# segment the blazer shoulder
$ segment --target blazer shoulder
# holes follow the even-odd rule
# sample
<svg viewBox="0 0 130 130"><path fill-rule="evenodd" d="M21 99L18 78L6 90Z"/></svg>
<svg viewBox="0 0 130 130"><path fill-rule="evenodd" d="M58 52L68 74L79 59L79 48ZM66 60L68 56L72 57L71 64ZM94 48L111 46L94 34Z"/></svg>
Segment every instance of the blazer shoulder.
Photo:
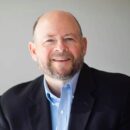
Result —
<svg viewBox="0 0 130 130"><path fill-rule="evenodd" d="M119 73L115 73L103 71L92 68L91 67L91 71L93 79L98 89L102 90L107 93L109 93L109 92L116 95L120 95L121 98L121 95L126 96L126 95L130 95L130 77L127 75Z"/></svg>
<svg viewBox="0 0 130 130"><path fill-rule="evenodd" d="M117 92L117 90L120 91L128 91L126 90L130 91L130 77L127 75L119 73L110 72L104 71L90 67L86 65L85 64L81 72L81 80L84 77L88 77L95 85L93 86L97 86L97 88L113 90L115 89ZM84 80L84 84L86 81L87 80Z"/></svg>
<svg viewBox="0 0 130 130"><path fill-rule="evenodd" d="M92 68L91 67L91 72L92 72L95 78L96 79L100 81L101 80L105 82L111 82L109 83L113 82L111 83L117 83L123 85L121 84L126 85L128 84L130 88L130 77L127 75L120 73L108 72L100 70L99 70Z"/></svg>
<svg viewBox="0 0 130 130"><path fill-rule="evenodd" d="M82 71L82 75L87 75L85 74L89 73L89 77L90 76L96 80L101 81L108 82L106 81L113 82L119 82L117 83L121 82L125 83L125 82L129 84L130 84L130 76L129 76L125 74L112 72L109 72L101 70L91 67L88 66L84 64Z"/></svg>
<svg viewBox="0 0 130 130"><path fill-rule="evenodd" d="M23 98L25 99L31 91L37 87L39 83L40 84L42 82L43 76L41 76L33 80L22 83L19 84L12 87L4 93L1 95L1 105L6 103L9 104L7 103L11 103L15 102L15 100L19 99L23 99Z"/></svg>
<svg viewBox="0 0 130 130"><path fill-rule="evenodd" d="M8 123L14 115L18 115L20 110L22 112L25 112L21 110L27 108L28 108L30 102L30 98L31 94L37 92L35 91L39 92L40 89L38 88L42 88L39 86L41 85L43 80L43 76L41 76L31 81L25 82L12 87L13 88L11 88L2 95L0 97L0 130L8 130L9 128L8 129L9 124ZM35 99L35 97L33 94L33 99Z"/></svg>

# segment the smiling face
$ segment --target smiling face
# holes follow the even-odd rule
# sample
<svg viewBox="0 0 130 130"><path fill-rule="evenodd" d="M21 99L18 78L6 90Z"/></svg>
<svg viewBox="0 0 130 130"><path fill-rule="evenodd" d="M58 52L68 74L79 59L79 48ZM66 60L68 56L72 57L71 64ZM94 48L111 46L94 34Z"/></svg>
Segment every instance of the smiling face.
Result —
<svg viewBox="0 0 130 130"><path fill-rule="evenodd" d="M65 80L71 77L78 71L79 71L83 63L84 56L86 52L86 39L81 36L80 30L78 25L76 21L72 15L68 13L61 11L55 11L46 14L42 16L39 20L34 33L34 43L30 42L29 45L29 49L33 59L38 63L44 75L50 76L50 77L62 80Z"/></svg>

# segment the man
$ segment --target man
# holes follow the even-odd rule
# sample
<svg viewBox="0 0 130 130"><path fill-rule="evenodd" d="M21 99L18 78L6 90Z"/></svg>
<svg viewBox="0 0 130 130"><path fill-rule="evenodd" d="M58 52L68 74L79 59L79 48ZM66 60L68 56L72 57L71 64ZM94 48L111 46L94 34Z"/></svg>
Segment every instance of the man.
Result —
<svg viewBox="0 0 130 130"><path fill-rule="evenodd" d="M75 17L71 14L67 12L63 11L51 11L43 15L38 18L34 26L33 33L33 41L29 43L29 50L32 57L35 62L37 62L40 68L43 73L43 75L32 81L20 84L12 88L2 95L0 101L0 130L130 130L130 77L120 74L113 73L109 73L97 70L88 66L83 62L87 47L87 41L85 37L83 37L81 28L78 22Z"/></svg>

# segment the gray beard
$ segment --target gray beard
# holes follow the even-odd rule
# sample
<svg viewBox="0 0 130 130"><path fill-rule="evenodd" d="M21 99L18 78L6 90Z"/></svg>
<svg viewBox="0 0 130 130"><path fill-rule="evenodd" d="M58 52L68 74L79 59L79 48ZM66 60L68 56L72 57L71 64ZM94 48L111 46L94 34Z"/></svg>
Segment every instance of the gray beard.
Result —
<svg viewBox="0 0 130 130"><path fill-rule="evenodd" d="M81 60L78 60L72 64L72 66L71 71L65 74L61 74L63 75L57 73L56 70L55 72L49 63L48 67L44 67L40 62L39 60L38 62L39 66L42 71L44 75L48 75L49 77L54 78L60 80L67 80L74 76L78 71L82 68L84 59L83 58L85 57L81 56L83 57L79 59Z"/></svg>
<svg viewBox="0 0 130 130"><path fill-rule="evenodd" d="M54 71L49 71L48 76L49 76L56 79L61 80L67 80L74 76L82 67L83 63L84 62L80 63L75 66L73 64L74 67L69 73L65 75L61 75L57 73L52 72Z"/></svg>

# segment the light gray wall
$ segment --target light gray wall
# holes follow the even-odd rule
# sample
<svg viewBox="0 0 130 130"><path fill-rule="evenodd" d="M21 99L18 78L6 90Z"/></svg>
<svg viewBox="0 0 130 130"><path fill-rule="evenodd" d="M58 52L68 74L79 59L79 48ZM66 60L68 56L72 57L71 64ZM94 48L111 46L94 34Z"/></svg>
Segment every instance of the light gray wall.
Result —
<svg viewBox="0 0 130 130"><path fill-rule="evenodd" d="M38 76L40 72L35 64L32 60L28 52L27 46L28 42L31 38L32 27L34 22L36 18L44 12L48 10L57 9L62 9L67 10L73 13L77 18L81 24L83 31L84 35L88 38L88 51L85 60L89 65L103 70L115 72L120 72L125 74L130 75L130 0L20 0L22 1L16 0L0 0L0 95L9 88L19 83L30 80Z"/></svg>

